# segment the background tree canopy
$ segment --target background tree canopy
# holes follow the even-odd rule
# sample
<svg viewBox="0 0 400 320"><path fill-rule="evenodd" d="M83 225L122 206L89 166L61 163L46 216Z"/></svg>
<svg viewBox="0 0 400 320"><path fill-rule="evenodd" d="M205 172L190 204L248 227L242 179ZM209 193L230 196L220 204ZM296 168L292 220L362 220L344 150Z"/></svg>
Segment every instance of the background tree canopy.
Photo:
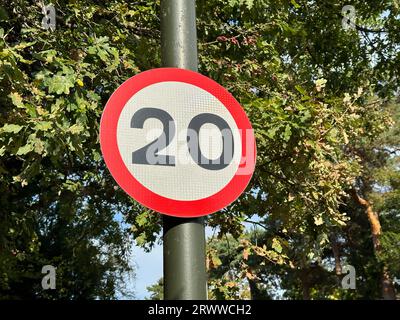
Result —
<svg viewBox="0 0 400 320"><path fill-rule="evenodd" d="M394 299L400 287L400 253L399 92L400 38L399 1L197 0L197 22L199 53L199 71L225 86L243 105L255 129L258 152L256 172L246 192L228 208L207 217L207 224L216 230L207 247L210 299L244 298L261 299L281 298L302 299ZM0 1L0 298L27 298L110 299L126 294L126 277L133 272L130 253L134 243L148 250L160 239L160 216L140 206L119 189L109 174L100 155L98 135L100 115L109 96L123 81L139 72L160 66L160 38L159 1L60 1L53 1L57 15L55 31L42 29L42 6L39 1ZM40 286L42 265L57 265L57 290L43 291ZM357 290L343 290L340 284L345 264L354 266L357 274ZM342 8L351 4L355 10L355 24L347 29ZM154 298L162 297L160 282L152 288Z"/></svg>

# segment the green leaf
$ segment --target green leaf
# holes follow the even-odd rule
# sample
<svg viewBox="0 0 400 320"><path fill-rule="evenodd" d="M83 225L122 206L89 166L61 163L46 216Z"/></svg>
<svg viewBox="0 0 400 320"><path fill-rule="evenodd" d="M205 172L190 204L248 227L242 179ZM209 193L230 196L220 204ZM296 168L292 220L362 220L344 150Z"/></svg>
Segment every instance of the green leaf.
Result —
<svg viewBox="0 0 400 320"><path fill-rule="evenodd" d="M45 131L49 130L52 126L52 123L48 121L41 121L37 123L35 127L36 129L41 131Z"/></svg>
<svg viewBox="0 0 400 320"><path fill-rule="evenodd" d="M70 92L70 87L71 89L74 85L73 77L69 75L70 76L59 75L59 74L54 76L47 81L50 94L51 93L55 93L60 94L64 93L65 94L69 94Z"/></svg>
<svg viewBox="0 0 400 320"><path fill-rule="evenodd" d="M311 118L311 112L310 114L309 110L305 110L302 112L302 116L300 118L301 122L303 122L303 123L309 119Z"/></svg>
<svg viewBox="0 0 400 320"><path fill-rule="evenodd" d="M36 118L37 115L36 108L35 106L28 103L26 103L25 105L24 103L25 110L26 108L27 112L31 118Z"/></svg>
<svg viewBox="0 0 400 320"><path fill-rule="evenodd" d="M20 108L20 107L24 107L23 100L21 96L18 92L13 92L8 96L11 98L13 105Z"/></svg>
<svg viewBox="0 0 400 320"><path fill-rule="evenodd" d="M271 139L273 139L275 136L276 132L279 128L280 127L276 126L272 128L267 131L267 136Z"/></svg>
<svg viewBox="0 0 400 320"><path fill-rule="evenodd" d="M35 130L45 131L49 130L52 126L51 127L52 123L48 121L41 121L37 123L35 127L37 129Z"/></svg>
<svg viewBox="0 0 400 320"><path fill-rule="evenodd" d="M216 267L220 266L222 263L222 262L218 256L214 255L213 254L211 258L213 266Z"/></svg>
<svg viewBox="0 0 400 320"><path fill-rule="evenodd" d="M83 131L84 130L83 126L78 124L75 124L71 126L68 131L72 133L73 134L77 134Z"/></svg>
<svg viewBox="0 0 400 320"><path fill-rule="evenodd" d="M45 148L44 142L38 138L35 138L34 141L34 151L39 154L42 154Z"/></svg>
<svg viewBox="0 0 400 320"><path fill-rule="evenodd" d="M292 133L291 131L291 127L288 123L285 128L284 135L283 133L283 138L286 142L289 141L290 138Z"/></svg>
<svg viewBox="0 0 400 320"><path fill-rule="evenodd" d="M319 198L319 196L317 192L313 191L312 190L311 194L315 200L318 200Z"/></svg>
<svg viewBox="0 0 400 320"><path fill-rule="evenodd" d="M147 212L143 212L143 213L137 216L136 218L136 222L138 226L144 226L146 223L148 219L147 216Z"/></svg>
<svg viewBox="0 0 400 320"><path fill-rule="evenodd" d="M93 150L93 158L95 161L99 161L101 158L101 156L99 152L95 150Z"/></svg>
<svg viewBox="0 0 400 320"><path fill-rule="evenodd" d="M245 3L246 1L246 5L249 10L253 7L254 3L254 0L246 0Z"/></svg>
<svg viewBox="0 0 400 320"><path fill-rule="evenodd" d="M273 238L272 241L272 247L276 252L281 253L282 251L282 247L278 239L277 238Z"/></svg>
<svg viewBox="0 0 400 320"><path fill-rule="evenodd" d="M19 125L13 124L6 124L0 129L2 132L13 133L18 133L23 127Z"/></svg>
<svg viewBox="0 0 400 320"><path fill-rule="evenodd" d="M295 0L291 0L292 5L297 9L301 7L300 6Z"/></svg>
<svg viewBox="0 0 400 320"><path fill-rule="evenodd" d="M296 85L295 87L297 91L303 95L306 95L307 94L305 89L299 85Z"/></svg>
<svg viewBox="0 0 400 320"><path fill-rule="evenodd" d="M38 59L45 62L49 63L53 62L53 61L57 54L57 51L52 49L48 50L47 50L36 53L33 53L33 56Z"/></svg>
<svg viewBox="0 0 400 320"><path fill-rule="evenodd" d="M23 146L18 149L17 154L18 155L24 155L34 150L34 148L32 144L27 144Z"/></svg>
<svg viewBox="0 0 400 320"><path fill-rule="evenodd" d="M315 225L316 225L318 226L323 224L323 220L321 215L320 215L316 217L314 217L314 221Z"/></svg>
<svg viewBox="0 0 400 320"><path fill-rule="evenodd" d="M103 62L109 62L108 52L107 51L103 49L99 49L97 55L98 53L98 55Z"/></svg>

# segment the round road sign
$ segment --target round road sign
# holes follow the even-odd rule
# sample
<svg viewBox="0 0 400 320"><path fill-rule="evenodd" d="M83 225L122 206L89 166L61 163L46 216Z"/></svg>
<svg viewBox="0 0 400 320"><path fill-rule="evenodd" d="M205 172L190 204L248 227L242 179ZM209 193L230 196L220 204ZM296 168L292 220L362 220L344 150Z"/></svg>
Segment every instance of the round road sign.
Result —
<svg viewBox="0 0 400 320"><path fill-rule="evenodd" d="M218 211L237 199L247 186L255 167L256 148L252 127L245 113L237 101L227 90L211 79L192 71L174 68L158 68L141 73L124 82L112 95L107 103L102 115L100 129L100 138L101 148L106 164L115 180L124 191L144 206L164 214L180 217L198 217Z"/></svg>

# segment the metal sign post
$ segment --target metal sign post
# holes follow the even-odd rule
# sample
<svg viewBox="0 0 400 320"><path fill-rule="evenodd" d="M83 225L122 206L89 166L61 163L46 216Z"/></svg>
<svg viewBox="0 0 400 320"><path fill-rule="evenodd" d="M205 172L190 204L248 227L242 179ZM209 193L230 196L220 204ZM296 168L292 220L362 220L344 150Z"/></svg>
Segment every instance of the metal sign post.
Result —
<svg viewBox="0 0 400 320"><path fill-rule="evenodd" d="M204 218L177 218L164 215L163 220L164 234L163 238L164 248L164 299L169 300L175 299L182 300L207 299L207 282L205 262L205 237ZM161 0L161 35L162 63L164 67L175 67L197 71L197 44L195 0Z"/></svg>

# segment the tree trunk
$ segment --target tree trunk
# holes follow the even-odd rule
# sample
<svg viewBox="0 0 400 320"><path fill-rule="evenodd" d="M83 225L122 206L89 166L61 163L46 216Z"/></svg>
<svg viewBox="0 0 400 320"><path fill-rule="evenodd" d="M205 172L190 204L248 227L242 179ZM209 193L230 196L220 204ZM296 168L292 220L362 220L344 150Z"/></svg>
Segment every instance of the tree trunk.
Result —
<svg viewBox="0 0 400 320"><path fill-rule="evenodd" d="M365 208L366 212L371 228L371 232L374 250L375 254L377 255L381 252L381 247L380 236L382 232L378 214L374 211L372 206L367 200L360 197L355 189L351 189L351 194L353 198L357 203ZM385 300L396 300L396 295L394 287L393 282L390 277L389 273L386 266L384 264L382 272L381 280L382 298Z"/></svg>
<svg viewBox="0 0 400 320"><path fill-rule="evenodd" d="M310 289L309 271L306 269L301 269L300 272L300 277L302 288L302 292L303 300L311 300Z"/></svg>
<svg viewBox="0 0 400 320"><path fill-rule="evenodd" d="M342 276L342 269L340 257L340 252L338 243L335 235L333 234L331 234L330 239L335 262L335 273L337 277L338 284L342 283L341 282Z"/></svg>
<svg viewBox="0 0 400 320"><path fill-rule="evenodd" d="M384 300L395 300L396 298L396 294L394 286L386 266L383 267L382 278L381 282L382 284L382 295Z"/></svg>
<svg viewBox="0 0 400 320"><path fill-rule="evenodd" d="M310 288L307 283L303 283L302 290L303 300L309 300L311 299L310 292Z"/></svg>
<svg viewBox="0 0 400 320"><path fill-rule="evenodd" d="M247 278L249 285L251 300L262 300L263 298L261 293L258 287L258 281L252 280L254 279Z"/></svg>

